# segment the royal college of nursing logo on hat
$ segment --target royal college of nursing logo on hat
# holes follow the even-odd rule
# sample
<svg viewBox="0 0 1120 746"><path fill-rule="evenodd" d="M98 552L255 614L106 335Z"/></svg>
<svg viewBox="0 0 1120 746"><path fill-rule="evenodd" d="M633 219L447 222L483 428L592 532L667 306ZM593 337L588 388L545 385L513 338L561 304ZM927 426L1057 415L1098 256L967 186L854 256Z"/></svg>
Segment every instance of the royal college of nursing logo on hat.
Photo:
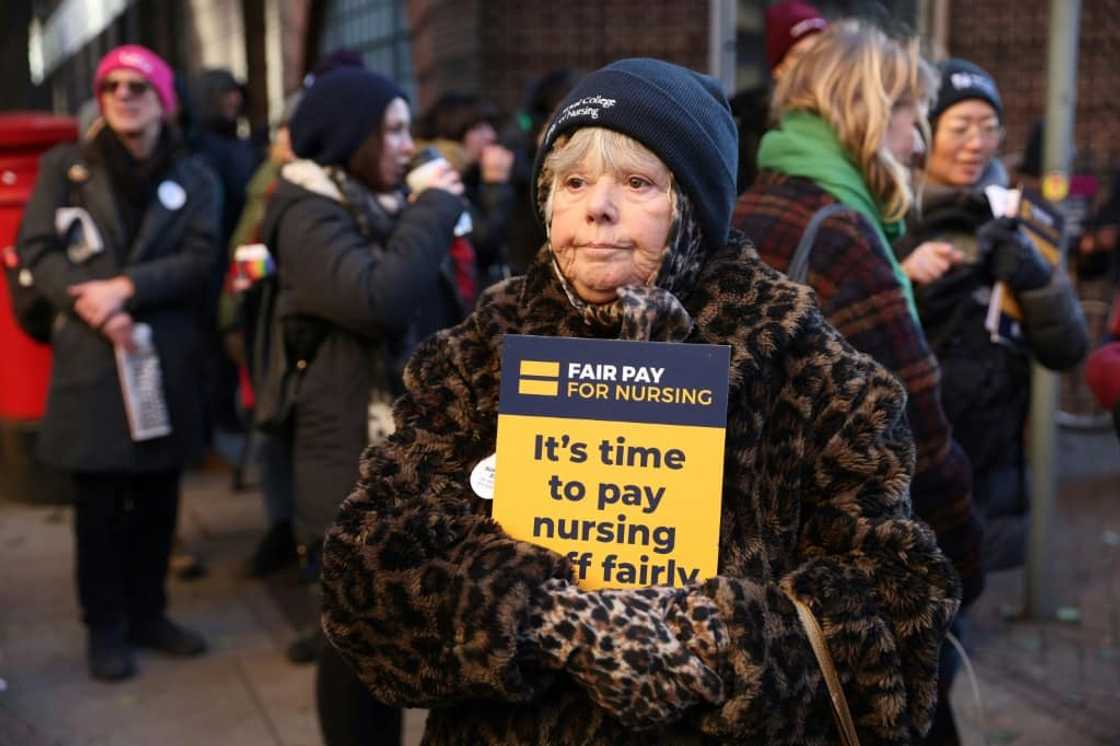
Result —
<svg viewBox="0 0 1120 746"><path fill-rule="evenodd" d="M968 72L955 72L950 77L950 83L957 90L965 90L975 88L981 89L989 96L994 97L998 96L993 84L990 80L983 76Z"/></svg>
<svg viewBox="0 0 1120 746"><path fill-rule="evenodd" d="M593 120L598 120L601 110L611 108L616 104L617 100L597 94L592 96L585 97L571 103L562 109L549 129L545 139L549 140L556 129L567 120L582 116L586 116Z"/></svg>

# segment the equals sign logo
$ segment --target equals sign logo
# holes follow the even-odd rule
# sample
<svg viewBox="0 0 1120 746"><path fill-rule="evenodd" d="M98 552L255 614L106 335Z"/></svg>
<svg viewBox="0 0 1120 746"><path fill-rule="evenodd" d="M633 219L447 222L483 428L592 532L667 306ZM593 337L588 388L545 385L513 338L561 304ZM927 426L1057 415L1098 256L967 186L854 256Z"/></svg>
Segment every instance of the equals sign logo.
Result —
<svg viewBox="0 0 1120 746"><path fill-rule="evenodd" d="M559 362L522 360L519 369L518 394L523 395L557 397L558 396L560 368Z"/></svg>

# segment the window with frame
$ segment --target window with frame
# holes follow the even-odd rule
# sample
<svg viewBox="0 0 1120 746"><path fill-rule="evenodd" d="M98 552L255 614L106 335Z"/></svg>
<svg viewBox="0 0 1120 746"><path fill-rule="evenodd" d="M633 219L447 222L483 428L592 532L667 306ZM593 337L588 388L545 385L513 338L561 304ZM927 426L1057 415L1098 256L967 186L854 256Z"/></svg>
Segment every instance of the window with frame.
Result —
<svg viewBox="0 0 1120 746"><path fill-rule="evenodd" d="M329 0L325 12L320 48L320 55L324 57L339 49L349 49L361 54L367 67L390 78L415 101L415 84L411 53L411 33L408 25L407 0Z"/></svg>

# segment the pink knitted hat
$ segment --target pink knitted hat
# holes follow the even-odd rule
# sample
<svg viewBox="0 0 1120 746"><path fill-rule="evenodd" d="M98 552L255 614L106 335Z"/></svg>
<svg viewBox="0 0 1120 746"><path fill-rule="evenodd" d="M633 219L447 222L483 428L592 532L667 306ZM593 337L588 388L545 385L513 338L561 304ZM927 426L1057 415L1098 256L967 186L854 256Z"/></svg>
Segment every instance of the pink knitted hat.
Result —
<svg viewBox="0 0 1120 746"><path fill-rule="evenodd" d="M97 68L93 83L94 95L100 101L99 92L102 81L110 72L120 69L127 69L139 73L151 84L160 99L165 119L170 118L178 110L178 101L174 87L174 74L165 61L149 49L139 45L123 45L113 49L103 57Z"/></svg>

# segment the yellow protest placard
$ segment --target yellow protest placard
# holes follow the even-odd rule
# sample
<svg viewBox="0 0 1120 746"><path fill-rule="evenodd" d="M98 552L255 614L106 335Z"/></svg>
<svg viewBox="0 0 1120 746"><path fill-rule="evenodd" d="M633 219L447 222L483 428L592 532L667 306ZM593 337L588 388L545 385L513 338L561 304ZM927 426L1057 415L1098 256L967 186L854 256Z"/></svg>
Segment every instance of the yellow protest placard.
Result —
<svg viewBox="0 0 1120 746"><path fill-rule="evenodd" d="M716 575L725 437L729 348L718 346L627 342L509 335L504 339L502 395L499 411L493 516L511 536L569 555L579 585L589 589L691 584Z"/></svg>

